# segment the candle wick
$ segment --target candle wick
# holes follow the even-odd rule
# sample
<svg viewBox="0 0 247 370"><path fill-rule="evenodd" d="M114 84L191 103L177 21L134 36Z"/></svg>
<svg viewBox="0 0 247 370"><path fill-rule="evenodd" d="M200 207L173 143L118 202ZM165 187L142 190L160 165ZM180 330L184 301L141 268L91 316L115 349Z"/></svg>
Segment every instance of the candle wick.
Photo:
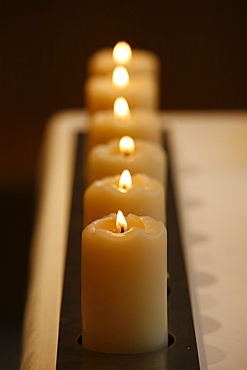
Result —
<svg viewBox="0 0 247 370"><path fill-rule="evenodd" d="M121 226L121 233L124 233L124 228L125 227Z"/></svg>

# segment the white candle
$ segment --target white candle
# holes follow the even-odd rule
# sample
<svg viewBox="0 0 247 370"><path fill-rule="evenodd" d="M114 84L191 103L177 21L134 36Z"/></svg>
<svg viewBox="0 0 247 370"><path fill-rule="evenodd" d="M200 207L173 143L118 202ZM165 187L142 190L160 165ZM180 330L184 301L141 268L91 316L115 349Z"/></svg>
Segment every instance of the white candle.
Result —
<svg viewBox="0 0 247 370"><path fill-rule="evenodd" d="M163 185L158 181L144 174L134 174L131 178L130 171L126 170L120 175L118 175L101 179L94 182L88 187L84 193L83 204L83 213L84 225L91 223L93 221L111 213L115 213L120 208L123 212L125 214L133 213L139 216L149 216L164 223L165 223L165 193Z"/></svg>
<svg viewBox="0 0 247 370"><path fill-rule="evenodd" d="M160 145L145 140L137 139L135 141L135 147L132 153L128 154L129 149L120 149L119 144L122 140L114 139L105 144L96 145L89 151L87 159L87 167L86 174L88 183L90 183L101 178L118 174L127 168L132 174L139 173L144 173L160 181L166 189L166 182L167 162L166 153Z"/></svg>
<svg viewBox="0 0 247 370"><path fill-rule="evenodd" d="M135 74L152 74L158 76L160 72L160 61L157 55L153 52L141 49L131 49L129 45L125 42L119 42L113 49L109 48L105 48L98 51L91 56L88 62L88 75L94 75L111 74L114 68L118 65L123 65L127 68L130 75Z"/></svg>
<svg viewBox="0 0 247 370"><path fill-rule="evenodd" d="M114 110L107 110L99 111L91 115L89 125L89 129L88 144L89 148L100 143L105 143L114 138L121 138L124 134L133 137L134 139L138 138L153 141L161 144L162 140L161 117L158 111L151 110L143 108L137 108L130 110L127 101L121 97L114 102Z"/></svg>
<svg viewBox="0 0 247 370"><path fill-rule="evenodd" d="M149 217L139 217L130 214L126 217L127 227L122 224L116 227L116 213L89 224L82 232L82 344L84 348L100 352L113 353L141 353L154 351L167 346L168 341L167 320L167 253L166 230L162 222L156 221Z"/></svg>
<svg viewBox="0 0 247 370"><path fill-rule="evenodd" d="M96 76L92 76L87 79L85 85L85 104L90 113L100 110L113 109L114 103L119 96L123 96L127 100L130 107L131 108L141 107L149 109L157 109L159 104L159 88L157 79L152 75L133 75L128 81L128 71L122 66L119 73L119 69L111 75Z"/></svg>

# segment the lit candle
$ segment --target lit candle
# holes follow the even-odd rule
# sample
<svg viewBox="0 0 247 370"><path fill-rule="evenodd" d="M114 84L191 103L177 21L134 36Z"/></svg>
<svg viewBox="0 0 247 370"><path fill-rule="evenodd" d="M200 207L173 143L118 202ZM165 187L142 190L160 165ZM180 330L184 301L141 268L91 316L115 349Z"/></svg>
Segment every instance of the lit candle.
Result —
<svg viewBox="0 0 247 370"><path fill-rule="evenodd" d="M105 144L100 144L95 146L89 151L87 159L87 167L86 174L88 183L90 183L101 178L118 174L127 168L132 174L139 173L144 173L160 181L166 189L166 179L167 163L166 154L162 147L159 145L146 140L136 139L133 144L133 138L124 137L119 141L118 139L114 139Z"/></svg>
<svg viewBox="0 0 247 370"><path fill-rule="evenodd" d="M84 348L100 352L125 354L130 353L141 353L153 351L166 347L168 342L167 319L167 252L166 229L162 223L149 217L138 217L129 213L124 222L120 220L117 226L116 221L116 214L111 214L103 218L95 221L86 227L82 233L82 344Z"/></svg>
<svg viewBox="0 0 247 370"><path fill-rule="evenodd" d="M138 138L155 142L162 144L162 133L161 116L157 111L141 108L135 108L130 111L128 103L123 97L118 97L114 103L114 109L100 111L96 112L90 116L88 143L89 148L100 143L105 143L114 138L121 138L124 134L133 137L134 139Z"/></svg>
<svg viewBox="0 0 247 370"><path fill-rule="evenodd" d="M128 43L122 41L117 43L113 49L109 48L102 49L93 54L89 60L88 65L88 75L94 75L111 74L114 68L118 65L123 65L127 68L130 75L135 74L152 74L158 77L160 70L160 61L157 55L153 52L141 49L131 49Z"/></svg>
<svg viewBox="0 0 247 370"><path fill-rule="evenodd" d="M85 85L85 104L90 113L100 110L113 109L115 100L120 96L124 97L128 102L130 108L141 107L149 109L157 109L159 101L159 88L157 79L150 75L133 75L129 80L129 74L126 68L122 66L118 66L113 71L112 75L92 76L87 79Z"/></svg>
<svg viewBox="0 0 247 370"><path fill-rule="evenodd" d="M163 185L158 181L144 174L135 174L132 176L128 170L124 170L121 175L112 176L101 179L94 182L88 187L84 193L83 202L83 213L84 225L91 223L91 222L111 213L115 213L120 208L123 212L125 214L133 213L139 216L149 216L164 223L165 223L165 193Z"/></svg>

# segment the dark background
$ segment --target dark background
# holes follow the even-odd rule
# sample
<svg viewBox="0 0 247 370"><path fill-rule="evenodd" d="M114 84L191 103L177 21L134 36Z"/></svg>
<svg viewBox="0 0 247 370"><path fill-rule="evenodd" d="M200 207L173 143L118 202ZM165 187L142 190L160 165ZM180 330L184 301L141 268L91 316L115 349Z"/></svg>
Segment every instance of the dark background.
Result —
<svg viewBox="0 0 247 370"><path fill-rule="evenodd" d="M38 157L43 133L48 117L57 110L71 108L79 108L83 106L83 87L85 80L86 61L91 54L100 48L106 46L113 47L118 40L127 40L131 46L153 50L160 56L162 62L161 99L160 105L162 109L247 109L247 22L246 1L231 0L197 1L171 1L153 0L125 2L92 0L84 1L16 1L4 1L0 2L0 185L1 215L0 219L1 237L0 292L1 296L0 311L0 339L1 369L18 369L20 349L21 328L28 272L28 255L33 226L34 206L34 188Z"/></svg>

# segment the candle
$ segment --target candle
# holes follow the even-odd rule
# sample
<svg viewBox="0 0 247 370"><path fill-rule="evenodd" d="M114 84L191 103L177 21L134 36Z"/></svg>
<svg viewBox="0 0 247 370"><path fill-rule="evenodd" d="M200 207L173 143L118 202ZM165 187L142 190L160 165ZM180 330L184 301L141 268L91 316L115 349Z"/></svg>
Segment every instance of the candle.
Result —
<svg viewBox="0 0 247 370"><path fill-rule="evenodd" d="M116 214L111 214L103 218L95 221L86 227L82 233L82 344L84 348L100 352L111 353L143 353L157 350L167 346L168 339L167 324L167 252L166 229L162 223L149 217L140 217L129 214L124 222L120 220L116 225Z"/></svg>
<svg viewBox="0 0 247 370"><path fill-rule="evenodd" d="M86 174L88 183L90 183L101 178L118 174L127 168L132 174L139 173L144 173L160 181L166 189L166 174L167 164L166 153L160 145L145 140L137 139L134 142L130 137L124 137L120 140L114 139L105 144L100 144L95 146L89 151L87 159L87 169Z"/></svg>
<svg viewBox="0 0 247 370"><path fill-rule="evenodd" d="M88 144L89 148L100 143L105 143L114 138L121 138L124 134L133 137L134 139L138 138L153 141L161 144L162 142L161 117L158 111L151 110L143 108L137 108L130 110L127 101L123 97L119 97L115 101L113 110L108 110L98 111L91 115L90 120L89 129Z"/></svg>
<svg viewBox="0 0 247 370"><path fill-rule="evenodd" d="M128 170L124 170L121 175L112 176L101 179L94 182L88 187L84 193L83 204L83 213L84 225L91 223L93 221L111 213L116 212L119 208L126 214L132 213L141 216L147 215L157 220L159 220L165 223L165 198L163 185L158 181L144 174L135 174L132 176Z"/></svg>
<svg viewBox="0 0 247 370"><path fill-rule="evenodd" d="M141 49L131 49L129 45L125 42L121 41L116 44L113 50L110 48L105 48L98 51L89 58L88 65L88 75L94 75L111 74L114 68L118 65L123 65L127 68L130 75L135 74L152 74L158 77L160 70L160 61L157 55L153 52Z"/></svg>
<svg viewBox="0 0 247 370"><path fill-rule="evenodd" d="M85 85L85 103L86 107L91 113L100 110L113 109L114 101L120 96L124 97L128 102L130 108L141 107L149 109L157 109L159 101L159 88L157 79L151 75L140 75L134 74L129 80L129 75L127 69L122 66L118 66L113 71L112 75L92 76L87 79Z"/></svg>

